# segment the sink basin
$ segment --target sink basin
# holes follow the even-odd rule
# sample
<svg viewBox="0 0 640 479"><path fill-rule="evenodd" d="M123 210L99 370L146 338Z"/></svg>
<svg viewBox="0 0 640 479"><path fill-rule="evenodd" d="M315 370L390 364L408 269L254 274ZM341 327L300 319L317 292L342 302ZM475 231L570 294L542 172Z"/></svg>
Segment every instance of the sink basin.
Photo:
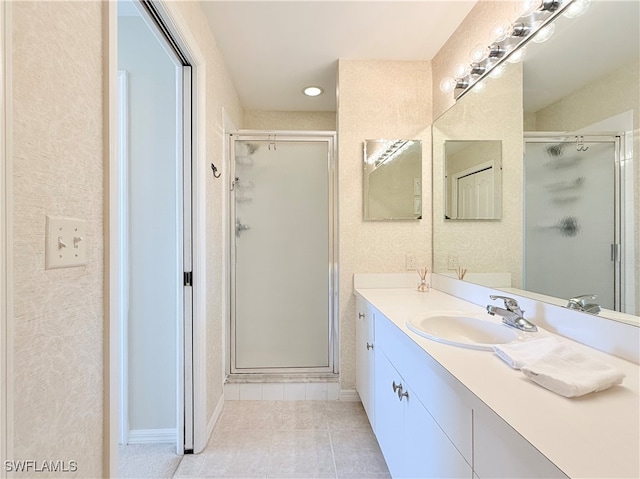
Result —
<svg viewBox="0 0 640 479"><path fill-rule="evenodd" d="M443 343L467 348L492 351L494 345L511 342L518 339L520 335L517 331L504 325L457 312L445 312L443 313L435 313L410 319L406 324L408 328L417 334L426 338Z"/></svg>

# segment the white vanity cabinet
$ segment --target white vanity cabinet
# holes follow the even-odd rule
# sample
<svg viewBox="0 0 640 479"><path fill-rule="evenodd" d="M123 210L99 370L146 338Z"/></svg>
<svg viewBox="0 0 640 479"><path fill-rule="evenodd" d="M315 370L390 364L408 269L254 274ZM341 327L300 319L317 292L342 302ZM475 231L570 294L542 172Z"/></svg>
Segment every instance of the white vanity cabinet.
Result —
<svg viewBox="0 0 640 479"><path fill-rule="evenodd" d="M376 371L375 378L375 432L390 472L393 478L471 478L472 469L449 440L435 420L421 403L413 390L391 363L380 347L375 352Z"/></svg>
<svg viewBox="0 0 640 479"><path fill-rule="evenodd" d="M375 425L374 410L374 393L373 389L374 373L374 313L362 299L358 298L356 305L356 389L359 395L364 408L372 425Z"/></svg>
<svg viewBox="0 0 640 479"><path fill-rule="evenodd" d="M374 315L367 311L365 301L359 301L359 308L372 316L373 330L368 333L375 336L374 370L373 383L370 376L358 387L369 393L372 387L374 413L369 415L375 433L393 478L449 478L566 478L567 476L436 361L405 332L376 310ZM372 358L363 352L358 354L356 371L367 371Z"/></svg>
<svg viewBox="0 0 640 479"><path fill-rule="evenodd" d="M496 414L484 405L479 405L474 410L474 472L479 479L498 478L513 479L522 478L540 478L551 479L568 477L550 461Z"/></svg>

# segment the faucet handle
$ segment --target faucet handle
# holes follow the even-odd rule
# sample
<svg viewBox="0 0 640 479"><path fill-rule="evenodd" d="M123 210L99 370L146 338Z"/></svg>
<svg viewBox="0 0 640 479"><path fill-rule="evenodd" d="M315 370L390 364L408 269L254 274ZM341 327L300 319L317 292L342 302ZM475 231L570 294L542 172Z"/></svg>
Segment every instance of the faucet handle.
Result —
<svg viewBox="0 0 640 479"><path fill-rule="evenodd" d="M569 299L567 307L573 309L581 309L585 308L588 300L594 300L597 298L597 294L587 294L583 295L579 295Z"/></svg>
<svg viewBox="0 0 640 479"><path fill-rule="evenodd" d="M505 308L510 311L514 311L519 308L517 301L513 298L505 296L497 295L489 295L490 299L494 300L498 299L502 299L504 302Z"/></svg>

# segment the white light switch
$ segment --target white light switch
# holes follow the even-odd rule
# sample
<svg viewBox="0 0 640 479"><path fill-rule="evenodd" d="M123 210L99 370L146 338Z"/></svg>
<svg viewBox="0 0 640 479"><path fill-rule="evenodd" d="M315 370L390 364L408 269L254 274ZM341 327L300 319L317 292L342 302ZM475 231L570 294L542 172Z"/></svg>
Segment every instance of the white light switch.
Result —
<svg viewBox="0 0 640 479"><path fill-rule="evenodd" d="M86 221L78 219L46 216L46 234L45 267L47 269L63 268L81 266L86 264Z"/></svg>

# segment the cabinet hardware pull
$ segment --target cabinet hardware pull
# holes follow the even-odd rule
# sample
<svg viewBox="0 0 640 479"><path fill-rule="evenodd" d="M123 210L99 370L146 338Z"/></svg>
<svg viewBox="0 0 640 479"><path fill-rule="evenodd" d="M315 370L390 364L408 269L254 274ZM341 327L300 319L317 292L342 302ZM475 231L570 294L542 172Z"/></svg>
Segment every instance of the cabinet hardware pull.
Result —
<svg viewBox="0 0 640 479"><path fill-rule="evenodd" d="M367 342L366 344L367 350L373 349L374 345Z"/></svg>
<svg viewBox="0 0 640 479"><path fill-rule="evenodd" d="M396 384L394 380L392 384L393 390L394 394L395 393L399 390L402 390L402 384Z"/></svg>
<svg viewBox="0 0 640 479"><path fill-rule="evenodd" d="M397 394L400 401L402 401L402 397L406 397L408 401L409 398L409 394L408 391L404 391L403 393L403 389L401 385L400 387Z"/></svg>
<svg viewBox="0 0 640 479"><path fill-rule="evenodd" d="M358 313L358 317L361 319L365 317L365 314L363 313Z"/></svg>

